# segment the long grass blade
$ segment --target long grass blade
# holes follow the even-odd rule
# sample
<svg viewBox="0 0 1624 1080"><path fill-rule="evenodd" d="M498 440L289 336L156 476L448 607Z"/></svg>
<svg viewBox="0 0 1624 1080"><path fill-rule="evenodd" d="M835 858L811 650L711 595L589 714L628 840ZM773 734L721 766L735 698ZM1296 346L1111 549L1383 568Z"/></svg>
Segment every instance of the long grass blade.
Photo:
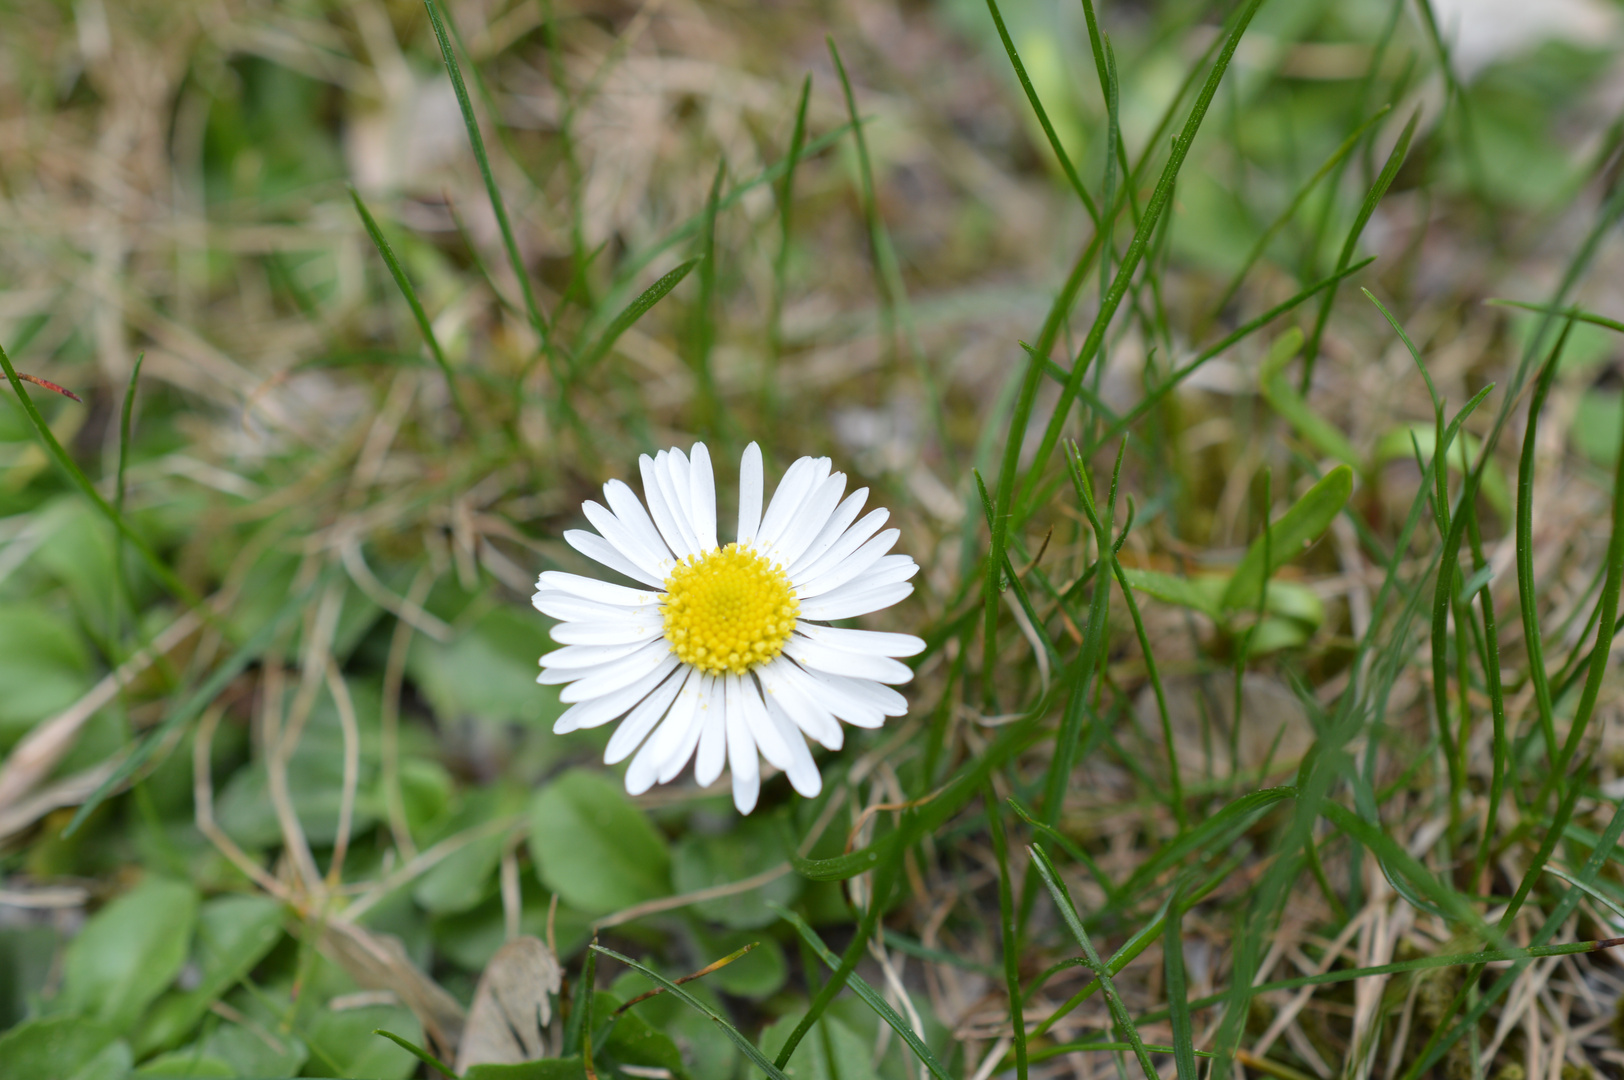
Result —
<svg viewBox="0 0 1624 1080"><path fill-rule="evenodd" d="M431 323L412 283L380 228L353 185L350 192L353 203L373 244L383 259L409 307L433 359L441 371L454 405L464 426L464 432L473 433L479 430L461 395L458 379L438 340Z"/></svg>
<svg viewBox="0 0 1624 1080"><path fill-rule="evenodd" d="M1083 951L1088 967L1100 985L1115 1023L1124 1033L1147 1080L1157 1080L1157 1074L1137 1028L1114 985L1110 971L1101 960L1078 915L1069 893L1041 846L1034 844L1027 848L1063 920Z"/></svg>
<svg viewBox="0 0 1624 1080"><path fill-rule="evenodd" d="M550 351L550 335L548 323L542 316L502 197L491 168L485 145L443 16L434 0L423 0L445 65L455 93L472 150L481 173L506 251L519 285L529 319L544 351Z"/></svg>

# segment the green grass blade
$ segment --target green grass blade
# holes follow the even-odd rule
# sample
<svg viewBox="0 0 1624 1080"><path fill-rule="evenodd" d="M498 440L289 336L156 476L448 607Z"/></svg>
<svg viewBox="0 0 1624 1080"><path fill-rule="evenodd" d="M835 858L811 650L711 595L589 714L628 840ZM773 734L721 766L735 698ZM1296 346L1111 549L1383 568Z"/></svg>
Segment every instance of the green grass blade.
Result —
<svg viewBox="0 0 1624 1080"><path fill-rule="evenodd" d="M1191 1014L1188 998L1188 984L1184 966L1182 924L1183 910L1175 894L1166 920L1163 952L1167 994L1170 1006L1173 1035L1173 1044L1178 1080L1198 1080Z"/></svg>
<svg viewBox="0 0 1624 1080"><path fill-rule="evenodd" d="M1073 191L1081 202L1097 230L1101 227L1101 216L1098 208L1088 193L1064 148L1033 85L1030 80L1007 28L996 0L987 0L987 6L1002 44L1024 93Z"/></svg>
<svg viewBox="0 0 1624 1080"><path fill-rule="evenodd" d="M442 57L456 96L472 150L481 173L506 251L520 287L527 314L544 351L550 350L550 337L548 323L542 316L508 216L504 201L494 178L485 145L442 14L434 0L424 1Z"/></svg>
<svg viewBox="0 0 1624 1080"><path fill-rule="evenodd" d="M1099 351L1110 323L1145 252L1157 223L1170 200L1175 182L1219 84L1244 33L1263 0L1248 0L1226 39L1182 129L1174 141L1172 152L1123 257L1105 298L1076 357L1068 383L1063 390L1029 469L1018 502L1023 508L1028 506L1069 417L1089 361ZM1019 443L1024 432L1013 430L1010 437Z"/></svg>
<svg viewBox="0 0 1624 1080"><path fill-rule="evenodd" d="M1611 642L1617 620L1621 583L1624 579L1624 426L1621 426L1619 450L1615 466L1610 535L1605 558L1606 576L1596 609L1599 615L1596 642L1592 652L1582 693L1557 761L1553 763L1540 797L1545 798L1552 786L1564 781L1567 768L1584 735L1595 709L1608 663Z"/></svg>
<svg viewBox="0 0 1624 1080"><path fill-rule="evenodd" d="M905 1041L916 1056L938 1080L954 1080L950 1073L903 1017L885 1001L884 997L857 974L848 976L848 983L856 995L866 1004ZM825 965L832 969L840 967L840 957L831 951L812 927L799 915L774 901L768 900L767 905L793 926L802 939Z"/></svg>
<svg viewBox="0 0 1624 1080"><path fill-rule="evenodd" d="M1346 267L1351 260L1357 243L1376 207L1384 196L1405 159L1421 113L1419 106L1412 114L1386 161L1382 170L1366 196L1345 240L1337 265L1338 270ZM1311 386L1313 371L1317 358L1323 333L1337 292L1334 286L1323 295L1315 323L1305 345L1300 392L1306 396Z"/></svg>
<svg viewBox="0 0 1624 1080"><path fill-rule="evenodd" d="M434 360L446 381L452 400L467 433L471 434L479 430L460 393L459 384L453 369L439 342L415 289L377 223L353 186L349 190L355 207L371 240L388 268L409 307Z"/></svg>
<svg viewBox="0 0 1624 1080"><path fill-rule="evenodd" d="M783 1071L772 1063L753 1042L741 1033L731 1024L676 983L622 954L604 946L595 943L588 946L592 951L617 961L633 969L710 1019L748 1060L773 1080L788 1080Z"/></svg>
<svg viewBox="0 0 1624 1080"><path fill-rule="evenodd" d="M1034 843L1028 849L1060 915L1083 951L1089 968L1100 985L1115 1023L1127 1037L1146 1080L1157 1080L1157 1074L1135 1024L1116 989L1110 971L1101 960L1088 935L1071 899L1069 892L1042 848Z"/></svg>
<svg viewBox="0 0 1624 1080"><path fill-rule="evenodd" d="M455 1070L422 1048L401 1036L384 1029L374 1029L372 1034L383 1037L393 1042L426 1064L453 1080L458 1076Z"/></svg>
<svg viewBox="0 0 1624 1080"><path fill-rule="evenodd" d="M1367 132L1391 110L1391 105L1384 105L1355 129L1309 179L1297 191L1287 206L1262 232L1217 302L1213 306L1209 320L1216 317L1235 297L1250 272L1280 229L1295 216L1304 200L1321 181L1341 164L1364 137Z"/></svg>
<svg viewBox="0 0 1624 1080"><path fill-rule="evenodd" d="M622 310L591 345L581 353L575 368L577 377L586 373L609 351L620 337L678 285L702 260L696 257L682 263L661 277Z"/></svg>
<svg viewBox="0 0 1624 1080"><path fill-rule="evenodd" d="M1039 834L1046 837L1080 865L1084 867L1099 886L1109 901L1114 900L1117 890L1110 878L1089 854L1057 829L1043 821L1017 798L1012 796L1005 801L1016 814Z"/></svg>
<svg viewBox="0 0 1624 1080"><path fill-rule="evenodd" d="M776 383L778 362L783 350L782 315L792 237L792 223L794 179L806 143L806 122L812 84L811 74L804 78L795 118L783 179L778 191L780 244L773 263L773 283L767 327L768 349L762 371L761 403L764 417L770 419L776 415L778 401Z"/></svg>
<svg viewBox="0 0 1624 1080"><path fill-rule="evenodd" d="M1109 425L1085 450L1085 456L1090 456L1107 443L1114 440L1141 418L1155 408L1180 384L1208 362L1263 327L1339 281L1358 272L1376 260L1371 256L1319 281L1243 324L1216 342L1206 347L1188 362L1171 373L1119 420Z"/></svg>
<svg viewBox="0 0 1624 1080"><path fill-rule="evenodd" d="M1009 864L1007 840L999 802L989 780L984 787L983 798L995 860L999 867L998 888L1002 954L1012 1033L1017 1080L1027 1080L1028 1070L1026 1028L1019 968L1020 940L1016 931L1012 875Z"/></svg>
<svg viewBox="0 0 1624 1080"><path fill-rule="evenodd" d="M4 348L0 346L0 368L8 379L48 456L69 480L137 551L155 577L171 595L189 607L197 609L207 622L213 623L212 614L202 607L199 597L182 581L129 524L125 516L106 500L57 439L30 396Z"/></svg>

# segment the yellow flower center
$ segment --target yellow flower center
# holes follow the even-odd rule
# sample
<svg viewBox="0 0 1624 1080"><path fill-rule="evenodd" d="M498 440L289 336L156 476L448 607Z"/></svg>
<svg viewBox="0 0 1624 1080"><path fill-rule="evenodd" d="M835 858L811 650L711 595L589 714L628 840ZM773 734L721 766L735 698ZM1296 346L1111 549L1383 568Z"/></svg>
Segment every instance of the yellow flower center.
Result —
<svg viewBox="0 0 1624 1080"><path fill-rule="evenodd" d="M665 636L679 660L710 674L742 674L780 654L794 627L799 605L784 570L747 547L734 543L680 561L665 583L666 597L662 605Z"/></svg>

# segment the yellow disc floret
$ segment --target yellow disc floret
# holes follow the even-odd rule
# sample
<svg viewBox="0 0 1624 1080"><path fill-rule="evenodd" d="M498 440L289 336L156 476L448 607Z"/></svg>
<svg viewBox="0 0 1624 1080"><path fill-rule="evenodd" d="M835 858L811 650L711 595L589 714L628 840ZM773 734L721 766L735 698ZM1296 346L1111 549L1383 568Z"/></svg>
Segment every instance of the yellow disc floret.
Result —
<svg viewBox="0 0 1624 1080"><path fill-rule="evenodd" d="M741 674L780 655L794 627L799 605L784 570L750 548L734 543L682 559L665 582L666 597L662 606L665 636L679 660L710 674Z"/></svg>

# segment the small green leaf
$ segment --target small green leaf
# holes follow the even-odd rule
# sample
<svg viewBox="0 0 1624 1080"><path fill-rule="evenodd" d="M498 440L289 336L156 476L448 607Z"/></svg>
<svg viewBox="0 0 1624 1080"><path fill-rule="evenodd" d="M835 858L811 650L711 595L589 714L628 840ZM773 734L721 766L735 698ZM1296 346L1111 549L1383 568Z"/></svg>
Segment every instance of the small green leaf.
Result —
<svg viewBox="0 0 1624 1080"><path fill-rule="evenodd" d="M1303 495L1281 518L1270 525L1267 540L1261 535L1251 544L1223 594L1220 605L1225 610L1255 608L1264 578L1297 555L1323 533L1348 501L1352 493L1353 473L1350 467L1341 465L1329 472ZM1265 569L1264 562L1267 545L1269 565Z"/></svg>
<svg viewBox="0 0 1624 1080"><path fill-rule="evenodd" d="M197 915L198 895L190 885L153 876L97 913L67 948L64 960L64 985L61 1002L66 1011L81 1013L121 1033L128 1030L150 1003L171 983L185 962Z"/></svg>
<svg viewBox="0 0 1624 1080"><path fill-rule="evenodd" d="M1260 371L1260 383L1263 396L1277 414L1295 429L1300 436L1320 453L1354 467L1362 464L1358 454L1343 433L1314 412L1284 376L1284 368L1302 347L1303 334L1294 326L1280 338L1271 349Z"/></svg>
<svg viewBox="0 0 1624 1080"><path fill-rule="evenodd" d="M94 1064L104 1051L123 1044L115 1041L116 1033L106 1025L76 1016L53 1016L26 1021L0 1036L0 1059L9 1075L20 1077L74 1077Z"/></svg>
<svg viewBox="0 0 1624 1080"><path fill-rule="evenodd" d="M695 933L705 956L723 957L754 943L756 947L725 966L706 976L705 980L719 990L736 996L757 999L767 998L784 986L788 973L783 949L776 940L751 931L736 931L713 936L701 932Z"/></svg>
<svg viewBox="0 0 1624 1080"><path fill-rule="evenodd" d="M544 621L529 611L503 605L491 609L446 645L419 635L415 640L407 666L411 678L443 721L456 721L470 716L492 723L550 724L563 710L556 687L536 685L539 656L553 648Z"/></svg>
<svg viewBox="0 0 1624 1080"><path fill-rule="evenodd" d="M793 849L778 823L761 817L740 820L730 832L719 834L690 832L679 841L672 853L673 882L677 892L686 893L745 880L784 864ZM804 882L794 874L788 873L750 892L693 905L693 910L706 919L734 929L754 929L773 924L779 917L766 903L792 904L800 894Z"/></svg>
<svg viewBox="0 0 1624 1080"><path fill-rule="evenodd" d="M535 794L530 810L530 848L541 881L569 906L590 914L604 914L670 894L670 857L664 840L614 781L600 773L577 769L564 774Z"/></svg>
<svg viewBox="0 0 1624 1080"><path fill-rule="evenodd" d="M418 1061L410 1052L372 1033L380 1028L402 1033L402 1037L415 1042L422 1041L421 1026L412 1013L403 1007L376 1005L338 1011L325 1009L316 1015L304 1033L312 1053L305 1067L305 1075L364 1078L371 1080L404 1080L416 1070Z"/></svg>
<svg viewBox="0 0 1624 1080"><path fill-rule="evenodd" d="M90 681L89 660L83 639L70 620L43 606L12 600L0 607L0 694L0 754L8 749L34 725L73 703L87 688Z"/></svg>
<svg viewBox="0 0 1624 1080"><path fill-rule="evenodd" d="M193 954L202 980L190 991L173 991L159 1000L133 1035L134 1051L142 1057L177 1044L206 1014L211 1004L242 980L282 937L282 905L273 898L254 895L235 895L210 900L202 906Z"/></svg>
<svg viewBox="0 0 1624 1080"><path fill-rule="evenodd" d="M202 1052L201 1048L189 1047L160 1055L145 1063L133 1073L134 1077L150 1080L176 1080L180 1078L234 1078L239 1075L233 1065L222 1058Z"/></svg>
<svg viewBox="0 0 1624 1080"><path fill-rule="evenodd" d="M412 898L426 911L438 915L470 910L484 898L499 864L503 848L508 839L504 833L496 833L458 849L424 875L412 889ZM447 836L523 811L526 793L513 784L470 791L465 803L438 832Z"/></svg>
<svg viewBox="0 0 1624 1080"><path fill-rule="evenodd" d="M634 1011L620 1014L613 1022L613 1026L594 1054L606 1064L620 1064L668 1069L676 1076L687 1075L681 1053L673 1040L665 1033L652 1026ZM612 995L600 993L594 1005L595 1016L610 1017L621 1001Z"/></svg>
<svg viewBox="0 0 1624 1080"><path fill-rule="evenodd" d="M1123 567L1123 574L1132 587L1162 601L1197 611L1215 620L1221 619L1220 599L1229 582L1227 575L1204 575L1186 578L1157 571Z"/></svg>

